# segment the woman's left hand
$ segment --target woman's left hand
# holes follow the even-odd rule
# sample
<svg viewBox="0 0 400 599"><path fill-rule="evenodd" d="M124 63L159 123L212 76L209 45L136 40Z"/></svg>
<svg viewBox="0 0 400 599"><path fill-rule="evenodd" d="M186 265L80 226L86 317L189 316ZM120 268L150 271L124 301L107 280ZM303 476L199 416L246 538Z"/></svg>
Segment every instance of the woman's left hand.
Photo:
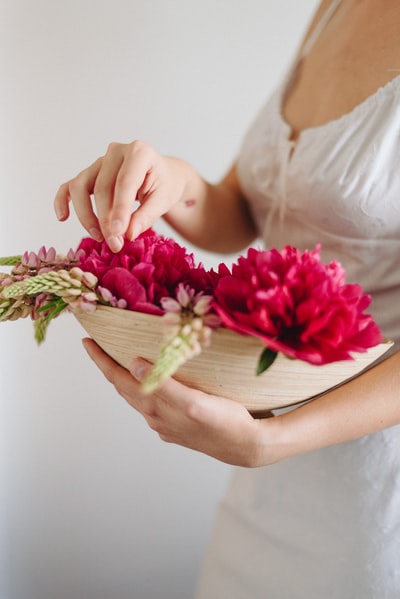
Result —
<svg viewBox="0 0 400 599"><path fill-rule="evenodd" d="M84 339L83 344L89 355L122 397L145 418L150 428L157 432L162 440L173 443L202 452L219 460L234 465L252 467L261 465L261 440L265 433L261 431L260 421L253 418L241 404L228 399L207 394L188 387L171 378L164 381L157 391L151 394L142 394L140 384L151 365L143 359L134 359L129 371L121 367L114 361L91 339Z"/></svg>

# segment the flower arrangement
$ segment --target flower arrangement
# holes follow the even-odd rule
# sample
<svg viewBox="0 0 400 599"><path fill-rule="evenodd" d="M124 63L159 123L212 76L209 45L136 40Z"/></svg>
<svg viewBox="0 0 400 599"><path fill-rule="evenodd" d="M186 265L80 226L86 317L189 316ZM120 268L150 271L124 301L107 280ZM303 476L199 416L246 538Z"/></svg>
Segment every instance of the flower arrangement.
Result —
<svg viewBox="0 0 400 599"><path fill-rule="evenodd" d="M159 351L159 356L143 385L144 390L153 391L164 378L174 374L181 364L200 353L210 341L215 330L223 326L242 335L260 338L263 347L256 369L258 375L265 371L274 361L278 353L317 365L352 359L354 352L362 352L382 342L382 334L371 316L365 312L371 301L358 284L347 284L343 267L336 260L324 265L320 258L320 247L302 252L291 246L284 247L282 251L250 249L229 268L222 262L215 270L196 263L192 254L173 240L158 234L150 229L133 241L126 240L120 252L113 254L105 243L85 237L76 249L63 256L51 248L0 259L0 265L12 267L10 273L0 273L0 321L29 317L33 320L36 341L42 343L51 320L67 310L94 311L100 305L161 316L165 327L165 341Z"/></svg>

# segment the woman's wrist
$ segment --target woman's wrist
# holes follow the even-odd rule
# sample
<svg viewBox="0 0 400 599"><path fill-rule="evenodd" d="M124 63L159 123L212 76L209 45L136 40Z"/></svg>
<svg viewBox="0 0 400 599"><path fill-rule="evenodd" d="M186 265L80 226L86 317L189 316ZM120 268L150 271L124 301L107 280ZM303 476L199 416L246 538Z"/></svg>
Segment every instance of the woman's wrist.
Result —
<svg viewBox="0 0 400 599"><path fill-rule="evenodd" d="M297 455L329 446L354 440L400 423L400 406L398 389L400 384L400 352L398 352L364 374L314 400L267 420L260 420L259 451L258 461L263 466Z"/></svg>
<svg viewBox="0 0 400 599"><path fill-rule="evenodd" d="M249 245L257 237L257 231L246 200L240 188L234 166L219 183L213 184L205 180L192 165L178 158L165 157L169 162L169 167L174 177L181 182L178 196L179 200L164 216L165 220L181 235L192 244L211 252L231 254L241 250Z"/></svg>

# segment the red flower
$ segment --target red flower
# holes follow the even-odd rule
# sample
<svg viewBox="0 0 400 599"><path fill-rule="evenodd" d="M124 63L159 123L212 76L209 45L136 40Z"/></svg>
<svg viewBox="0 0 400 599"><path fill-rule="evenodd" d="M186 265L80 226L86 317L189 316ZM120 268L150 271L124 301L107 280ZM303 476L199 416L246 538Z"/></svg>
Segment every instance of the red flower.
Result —
<svg viewBox="0 0 400 599"><path fill-rule="evenodd" d="M123 248L116 254L112 253L105 242L97 242L90 238L86 238L81 241L77 251L80 256L79 265L82 270L91 272L97 276L100 286L110 291L117 300L126 300L128 309L157 314L162 314L161 299L165 297L174 297L179 283L188 284L196 293L202 291L207 292L213 289L218 278L218 274L211 271L206 271L202 265L195 266L193 255L173 240L160 235L150 229L133 241L125 240Z"/></svg>
<svg viewBox="0 0 400 599"><path fill-rule="evenodd" d="M295 247L287 246L280 253L276 249L265 251L251 249L233 265L231 274L222 277L216 285L214 308L225 326L242 334L258 336L266 346L275 352L282 352L290 357L304 360L314 364L322 364L344 359L352 359L351 352L362 352L382 341L382 334L370 315L363 313L370 303L370 296L364 295L360 285L345 284L345 272L338 262L334 261L327 265L321 263L319 246L302 254Z"/></svg>
<svg viewBox="0 0 400 599"><path fill-rule="evenodd" d="M93 273L98 279L103 298L109 293L114 305L126 305L127 309L156 314L164 313L162 298L175 297L179 285L187 286L195 294L214 295L213 307L224 326L240 333L259 337L272 352L278 352L316 364L322 364L352 357L351 353L364 351L382 341L381 333L370 315L364 313L370 303L370 296L364 295L360 285L345 284L345 272L336 260L325 266L320 260L320 248L302 253L292 246L286 246L280 253L275 249L267 251L251 249L233 265L231 271L222 263L217 270L207 270L201 265L195 265L194 258L186 249L170 239L148 230L133 241L125 240L122 250L116 254L112 253L105 242L99 243L90 238L83 239L76 252L81 270Z"/></svg>

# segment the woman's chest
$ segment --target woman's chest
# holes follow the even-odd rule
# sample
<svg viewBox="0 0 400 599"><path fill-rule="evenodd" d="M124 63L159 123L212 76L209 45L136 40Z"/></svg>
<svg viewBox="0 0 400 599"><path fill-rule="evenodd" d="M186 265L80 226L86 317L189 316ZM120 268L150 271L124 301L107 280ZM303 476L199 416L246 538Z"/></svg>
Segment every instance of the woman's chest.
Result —
<svg viewBox="0 0 400 599"><path fill-rule="evenodd" d="M302 226L310 227L336 235L358 239L379 238L400 238L400 78L393 82L346 115L325 125L305 130L295 142L290 140L290 128L279 113L280 97L279 91L261 112L245 139L238 163L239 177L260 229L267 218L271 219L271 215L280 220L290 213Z"/></svg>
<svg viewBox="0 0 400 599"><path fill-rule="evenodd" d="M383 3L369 0L365 2L341 2L337 10L299 63L296 75L287 87L282 103L282 112L286 121L291 127L291 136L294 140L302 130L327 123L351 111L400 73L400 38L398 34L400 23L400 8L397 1L388 0Z"/></svg>

